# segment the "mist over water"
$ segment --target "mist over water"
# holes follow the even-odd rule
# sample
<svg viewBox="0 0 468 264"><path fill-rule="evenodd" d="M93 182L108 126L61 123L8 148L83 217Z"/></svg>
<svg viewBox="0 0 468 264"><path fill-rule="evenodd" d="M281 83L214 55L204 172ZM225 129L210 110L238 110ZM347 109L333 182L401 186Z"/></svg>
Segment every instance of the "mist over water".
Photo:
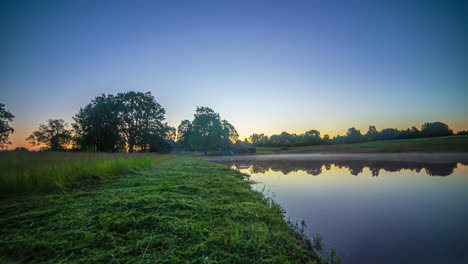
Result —
<svg viewBox="0 0 468 264"><path fill-rule="evenodd" d="M207 158L251 175L251 179L257 182L253 187L271 196L285 208L287 216L294 221L306 221L308 235L319 233L323 236L325 245L323 252L327 256L333 247L343 258L344 263L468 263L468 230L464 227L468 221L468 169L466 157L448 156L435 157L429 155L400 157L375 155L366 157L352 156L355 158L305 155L294 155L272 156Z"/></svg>

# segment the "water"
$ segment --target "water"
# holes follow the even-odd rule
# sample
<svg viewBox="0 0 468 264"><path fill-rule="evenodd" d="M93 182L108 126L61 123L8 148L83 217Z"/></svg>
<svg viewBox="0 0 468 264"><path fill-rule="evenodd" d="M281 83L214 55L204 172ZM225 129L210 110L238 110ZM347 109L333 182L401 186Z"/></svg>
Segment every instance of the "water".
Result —
<svg viewBox="0 0 468 264"><path fill-rule="evenodd" d="M323 236L325 245L323 252L326 256L332 248L341 255L345 264L363 263L425 263L468 263L468 174L467 157L462 155L405 155L282 155L230 157L217 157L209 159L250 174L252 180L259 182L253 187L258 190L264 190L285 208L288 217L294 221L306 220L308 235L318 233Z"/></svg>

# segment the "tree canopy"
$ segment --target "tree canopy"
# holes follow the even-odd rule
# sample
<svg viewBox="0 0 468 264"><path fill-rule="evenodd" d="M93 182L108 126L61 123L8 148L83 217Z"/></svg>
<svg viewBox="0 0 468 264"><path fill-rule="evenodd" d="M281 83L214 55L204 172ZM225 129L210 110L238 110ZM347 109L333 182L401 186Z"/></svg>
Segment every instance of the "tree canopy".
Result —
<svg viewBox="0 0 468 264"><path fill-rule="evenodd" d="M257 146L279 147L298 146L305 146L327 144L355 143L362 142L380 140L407 139L412 138L427 137L446 136L453 135L453 131L449 128L447 124L440 122L428 122L423 124L420 131L415 126L402 130L394 128L386 128L380 131L377 130L375 126L370 125L368 131L363 135L360 130L359 130L354 127L349 128L346 135L337 135L332 139L326 134L322 139L320 136L320 132L312 129L302 134L293 134L286 132L269 136L262 134L253 134L248 138L249 142Z"/></svg>
<svg viewBox="0 0 468 264"><path fill-rule="evenodd" d="M151 135L159 135L165 128L165 124L163 124L165 117L165 110L161 106L149 92L144 93L131 91L132 92L120 93L115 97L119 110L119 117L121 122L119 124L119 130L127 143L129 152L133 152L135 144L144 150L146 150L151 142L150 141Z"/></svg>
<svg viewBox="0 0 468 264"><path fill-rule="evenodd" d="M144 93L132 91L115 95L102 95L95 98L75 115L74 120L75 141L80 149L94 149L97 151L113 151L127 147L129 152L133 152L136 146L143 151L151 151L155 150L155 146L160 146L161 137L170 137L174 138L175 129L162 122L165 120L165 110L161 106L149 92Z"/></svg>
<svg viewBox="0 0 468 264"><path fill-rule="evenodd" d="M1 103L0 104L0 149L7 147L5 146L12 143L9 140L9 138L10 134L14 133L14 129L11 127L9 123L13 121L14 116L10 112L5 109L5 105Z"/></svg>
<svg viewBox="0 0 468 264"><path fill-rule="evenodd" d="M73 119L75 122L73 126L75 134L75 140L78 147L83 150L110 151L114 152L118 146L123 146L123 141L119 131L119 126L121 121L119 117L119 108L113 95L104 95L104 94L92 100L91 103L80 109Z"/></svg>
<svg viewBox="0 0 468 264"><path fill-rule="evenodd" d="M233 143L238 140L238 134L234 126L225 120L221 120L220 115L210 108L208 107L197 107L193 121L185 120L182 121L177 130L177 140L183 147L190 150L203 151L206 155L209 150L220 149L229 149Z"/></svg>
<svg viewBox="0 0 468 264"><path fill-rule="evenodd" d="M40 146L42 150L51 150L58 151L65 150L71 141L71 130L67 129L68 125L63 119L49 119L46 124L40 124L38 130L34 131L26 140L28 140L32 146Z"/></svg>

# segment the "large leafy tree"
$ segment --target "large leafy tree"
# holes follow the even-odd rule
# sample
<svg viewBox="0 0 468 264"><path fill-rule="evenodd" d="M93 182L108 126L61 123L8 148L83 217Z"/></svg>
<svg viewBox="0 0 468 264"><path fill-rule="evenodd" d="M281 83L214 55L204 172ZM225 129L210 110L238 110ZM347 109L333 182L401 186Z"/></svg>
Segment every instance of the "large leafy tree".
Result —
<svg viewBox="0 0 468 264"><path fill-rule="evenodd" d="M316 130L313 129L306 132L305 131L304 138L304 144L311 145L317 145L322 143L322 140L320 132L317 130Z"/></svg>
<svg viewBox="0 0 468 264"><path fill-rule="evenodd" d="M349 128L346 134L346 143L356 143L361 141L362 135L360 131L354 127L350 128Z"/></svg>
<svg viewBox="0 0 468 264"><path fill-rule="evenodd" d="M178 142L187 149L202 151L207 155L208 150L219 149L228 149L239 137L237 132L233 125L225 120L221 120L220 115L212 110L211 108L205 107L197 107L193 122L184 119L178 127L177 136Z"/></svg>
<svg viewBox="0 0 468 264"><path fill-rule="evenodd" d="M9 141L9 137L14 131L14 129L10 126L9 122L12 122L14 117L10 112L5 109L5 105L1 103L0 104L0 149L6 148L4 147L7 145L12 143Z"/></svg>
<svg viewBox="0 0 468 264"><path fill-rule="evenodd" d="M34 131L26 140L28 140L32 146L42 146L41 149L46 150L52 150L56 151L65 150L67 146L71 141L71 131L66 127L68 126L63 119L49 119L46 124L40 124L38 130Z"/></svg>
<svg viewBox="0 0 468 264"><path fill-rule="evenodd" d="M453 135L453 130L449 128L450 127L446 124L442 122L427 122L422 125L421 132L420 132L423 137L436 137Z"/></svg>
<svg viewBox="0 0 468 264"><path fill-rule="evenodd" d="M211 108L205 107L197 107L192 124L192 132L190 136L190 143L195 149L204 151L203 152L207 155L208 150L213 149L222 143L223 132L223 128L219 114L214 112Z"/></svg>
<svg viewBox="0 0 468 264"><path fill-rule="evenodd" d="M165 110L161 106L149 92L144 93L131 91L131 92L117 94L116 99L120 110L119 113L120 122L119 126L119 130L127 142L129 152L133 152L135 146L140 146L144 151L150 143L151 135L158 134L163 130L164 126L163 122L165 118Z"/></svg>
<svg viewBox="0 0 468 264"><path fill-rule="evenodd" d="M79 148L83 150L95 149L97 151L110 151L114 152L118 146L122 144L122 139L119 132L120 119L119 114L120 109L113 95L106 95L104 94L92 100L91 103L80 109L73 119L75 122L73 126L75 133L75 140Z"/></svg>

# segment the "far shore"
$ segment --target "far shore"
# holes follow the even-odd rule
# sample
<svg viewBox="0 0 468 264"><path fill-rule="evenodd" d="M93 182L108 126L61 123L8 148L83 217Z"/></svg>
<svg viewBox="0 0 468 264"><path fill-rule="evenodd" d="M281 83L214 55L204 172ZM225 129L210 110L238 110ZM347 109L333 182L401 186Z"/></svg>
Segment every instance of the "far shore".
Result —
<svg viewBox="0 0 468 264"><path fill-rule="evenodd" d="M412 152L410 153L307 153L301 154L297 153L281 154L248 155L226 156L207 156L202 159L209 161L234 160L272 160L276 159L309 160L359 160L382 161L418 162L431 162L435 163L440 162L457 162L468 163L468 153L416 153Z"/></svg>

